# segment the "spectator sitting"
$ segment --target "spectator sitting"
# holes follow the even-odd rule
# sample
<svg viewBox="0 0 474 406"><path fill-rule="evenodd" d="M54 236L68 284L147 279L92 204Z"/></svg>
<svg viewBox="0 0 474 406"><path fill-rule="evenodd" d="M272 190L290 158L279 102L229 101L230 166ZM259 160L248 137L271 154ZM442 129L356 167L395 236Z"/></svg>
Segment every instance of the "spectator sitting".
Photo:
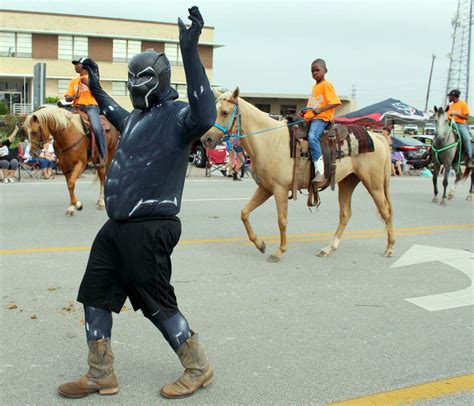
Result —
<svg viewBox="0 0 474 406"><path fill-rule="evenodd" d="M387 141L391 150L392 150L392 143L393 143L391 135L391 128L388 127L384 127L382 131L382 134Z"/></svg>
<svg viewBox="0 0 474 406"><path fill-rule="evenodd" d="M24 154L25 161L27 164L38 163L42 173L43 178L46 180L51 180L55 178L52 175L52 170L54 163L54 161L45 157L45 153L42 151L39 157L31 157L30 152L30 145L28 141L25 149Z"/></svg>
<svg viewBox="0 0 474 406"><path fill-rule="evenodd" d="M3 183L15 183L14 177L19 165L19 163L15 156L10 154L9 147L13 142L19 129L18 123L10 136L6 140L0 141L0 166L2 170L3 174Z"/></svg>
<svg viewBox="0 0 474 406"><path fill-rule="evenodd" d="M398 176L403 176L403 171L402 167L404 163L405 159L403 153L399 151L392 151L391 158L392 166L391 164L392 170L392 176L396 176L398 172Z"/></svg>

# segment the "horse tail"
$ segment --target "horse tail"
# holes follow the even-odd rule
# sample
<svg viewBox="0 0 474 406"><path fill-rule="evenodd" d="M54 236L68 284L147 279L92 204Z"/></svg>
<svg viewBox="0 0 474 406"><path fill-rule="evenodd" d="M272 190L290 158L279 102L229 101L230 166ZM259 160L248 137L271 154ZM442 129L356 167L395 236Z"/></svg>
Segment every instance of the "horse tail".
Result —
<svg viewBox="0 0 474 406"><path fill-rule="evenodd" d="M464 172L461 178L461 180L465 180L466 179L470 176L472 169L473 168L466 167Z"/></svg>

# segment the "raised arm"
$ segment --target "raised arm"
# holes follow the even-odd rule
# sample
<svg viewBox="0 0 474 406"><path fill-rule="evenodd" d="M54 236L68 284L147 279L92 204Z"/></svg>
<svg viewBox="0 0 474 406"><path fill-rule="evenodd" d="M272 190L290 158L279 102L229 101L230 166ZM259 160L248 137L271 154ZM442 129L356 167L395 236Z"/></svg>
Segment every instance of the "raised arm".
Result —
<svg viewBox="0 0 474 406"><path fill-rule="evenodd" d="M94 60L88 58L82 62L82 66L87 70L89 77L88 85L91 92L98 104L101 111L114 126L121 132L123 131L126 120L130 113L119 105L117 102L104 91L100 83L100 77L98 65Z"/></svg>
<svg viewBox="0 0 474 406"><path fill-rule="evenodd" d="M7 138L10 144L13 143L14 140L16 136L19 129L19 125L17 124L15 124L15 127L13 131L8 138Z"/></svg>
<svg viewBox="0 0 474 406"><path fill-rule="evenodd" d="M177 19L180 31L180 45L187 84L187 88L190 110L185 122L185 127L190 138L198 138L204 134L215 122L216 118L216 112L214 95L210 85L204 68L200 60L198 52L198 41L204 22L198 8L195 6L189 9L189 18L192 22L191 26L187 29L181 18Z"/></svg>

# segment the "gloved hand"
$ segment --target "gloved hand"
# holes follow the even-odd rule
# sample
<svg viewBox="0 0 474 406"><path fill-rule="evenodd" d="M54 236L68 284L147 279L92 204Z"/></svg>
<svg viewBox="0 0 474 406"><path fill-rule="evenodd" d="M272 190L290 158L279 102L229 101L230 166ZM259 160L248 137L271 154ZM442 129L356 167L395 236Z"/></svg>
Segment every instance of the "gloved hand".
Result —
<svg viewBox="0 0 474 406"><path fill-rule="evenodd" d="M91 90L95 88L101 89L100 78L99 67L97 63L92 59L91 58L87 58L82 62L82 66L87 70L89 77L88 85Z"/></svg>
<svg viewBox="0 0 474 406"><path fill-rule="evenodd" d="M182 50L196 49L201 32L204 25L204 21L199 10L197 6L194 6L188 9L189 13L188 19L192 21L191 27L187 28L181 19L182 18L178 18L178 24L180 31L179 40L180 38L180 45Z"/></svg>

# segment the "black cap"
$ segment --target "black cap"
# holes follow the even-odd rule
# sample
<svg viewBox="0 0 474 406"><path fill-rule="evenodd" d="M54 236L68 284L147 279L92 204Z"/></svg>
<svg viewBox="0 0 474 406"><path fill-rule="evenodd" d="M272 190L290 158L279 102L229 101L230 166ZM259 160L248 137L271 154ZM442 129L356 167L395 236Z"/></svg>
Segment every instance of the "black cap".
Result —
<svg viewBox="0 0 474 406"><path fill-rule="evenodd" d="M461 93L458 89L454 89L452 90L446 95L450 96L459 97Z"/></svg>
<svg viewBox="0 0 474 406"><path fill-rule="evenodd" d="M76 65L77 64L81 64L88 58L84 57L82 57L72 60L72 64Z"/></svg>

